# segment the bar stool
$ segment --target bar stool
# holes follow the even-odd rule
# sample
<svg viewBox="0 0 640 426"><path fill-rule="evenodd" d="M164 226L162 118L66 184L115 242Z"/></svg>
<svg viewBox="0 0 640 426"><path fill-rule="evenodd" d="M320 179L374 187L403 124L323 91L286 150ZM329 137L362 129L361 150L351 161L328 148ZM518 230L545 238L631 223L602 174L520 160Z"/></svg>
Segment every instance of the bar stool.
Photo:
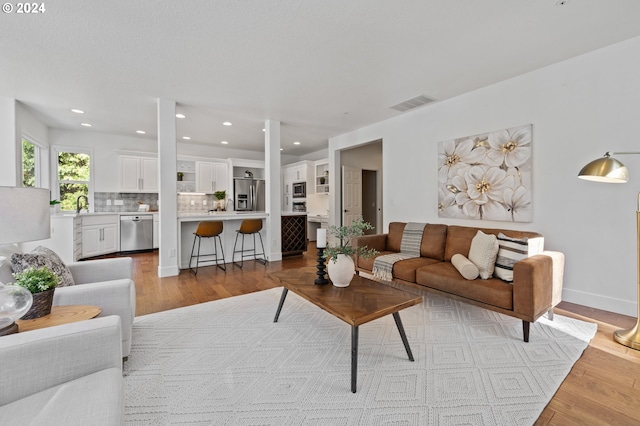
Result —
<svg viewBox="0 0 640 426"><path fill-rule="evenodd" d="M203 262L210 261L215 261L216 266L226 272L226 270L223 247L220 235L223 230L223 221L200 221L194 234L194 238L189 265L189 269L196 275L197 275L199 265L201 257L212 257L212 259L206 260L202 260ZM202 238L213 238L213 253L205 254L200 255L201 241ZM217 243L218 241L220 245L220 250L222 257L222 264L219 263ZM194 271L191 265L194 257L196 258L196 266ZM193 255L197 239L198 243L198 250L196 255Z"/></svg>
<svg viewBox="0 0 640 426"><path fill-rule="evenodd" d="M234 245L234 250L232 259L233 263L241 268L243 267L243 261L245 257L253 256L254 260L265 265L266 266L265 252L262 238L260 232L262 228L262 219L244 219L241 223L240 227L237 231L236 237ZM244 249L244 241L245 235L253 235L253 249ZM262 248L262 253L257 253L256 248L256 241L255 237L256 233L260 237L260 241ZM241 250L237 251L236 247L240 234L242 237ZM235 261L235 253L241 253L240 262ZM258 258L257 255L263 255L262 259ZM245 252L249 252L249 254L245 254Z"/></svg>

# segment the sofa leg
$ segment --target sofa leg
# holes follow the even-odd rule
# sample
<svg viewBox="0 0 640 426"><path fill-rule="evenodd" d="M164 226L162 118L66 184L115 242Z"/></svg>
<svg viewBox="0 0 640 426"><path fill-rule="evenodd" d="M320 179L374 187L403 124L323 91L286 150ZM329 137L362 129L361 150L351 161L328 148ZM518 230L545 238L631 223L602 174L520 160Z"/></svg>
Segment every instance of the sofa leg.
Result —
<svg viewBox="0 0 640 426"><path fill-rule="evenodd" d="M554 312L552 307L547 313L547 318L551 321L555 320L554 319Z"/></svg>
<svg viewBox="0 0 640 426"><path fill-rule="evenodd" d="M524 343L525 342L529 342L529 336L530 326L530 322L522 320L523 328Z"/></svg>

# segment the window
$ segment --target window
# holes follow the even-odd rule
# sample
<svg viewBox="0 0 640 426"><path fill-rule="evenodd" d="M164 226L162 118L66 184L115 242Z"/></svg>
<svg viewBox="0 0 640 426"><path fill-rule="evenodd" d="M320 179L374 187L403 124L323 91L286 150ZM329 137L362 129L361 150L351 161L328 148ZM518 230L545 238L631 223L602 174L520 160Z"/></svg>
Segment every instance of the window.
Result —
<svg viewBox="0 0 640 426"><path fill-rule="evenodd" d="M88 200L92 199L93 191L91 184L91 155L90 151L72 148L66 149L60 148L56 148L56 173L57 187L60 203L60 209L64 211L75 211L78 197L82 196L86 196Z"/></svg>
<svg viewBox="0 0 640 426"><path fill-rule="evenodd" d="M40 170L41 166L40 157L40 147L34 143L24 138L22 140L22 187L41 187Z"/></svg>

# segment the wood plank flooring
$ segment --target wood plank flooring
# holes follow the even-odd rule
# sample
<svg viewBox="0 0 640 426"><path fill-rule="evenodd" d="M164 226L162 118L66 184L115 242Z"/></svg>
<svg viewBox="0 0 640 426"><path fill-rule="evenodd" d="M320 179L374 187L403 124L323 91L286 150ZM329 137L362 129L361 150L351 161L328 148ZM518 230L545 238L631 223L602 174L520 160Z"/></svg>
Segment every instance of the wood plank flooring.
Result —
<svg viewBox="0 0 640 426"><path fill-rule="evenodd" d="M612 339L613 331L620 328L629 328L635 324L635 318L611 313L566 302L562 302L556 310L558 314L598 323L598 332L537 421L535 425L640 425L640 352L618 344ZM157 278L158 259L157 252L130 255L134 260L134 276L137 293L137 315L141 315L272 288L277 285L265 277L268 272L314 265L316 261L315 248L312 243L304 255L270 263L265 266L251 261L245 261L243 270L228 264L226 272L214 267L201 267L197 276L185 269L177 277Z"/></svg>

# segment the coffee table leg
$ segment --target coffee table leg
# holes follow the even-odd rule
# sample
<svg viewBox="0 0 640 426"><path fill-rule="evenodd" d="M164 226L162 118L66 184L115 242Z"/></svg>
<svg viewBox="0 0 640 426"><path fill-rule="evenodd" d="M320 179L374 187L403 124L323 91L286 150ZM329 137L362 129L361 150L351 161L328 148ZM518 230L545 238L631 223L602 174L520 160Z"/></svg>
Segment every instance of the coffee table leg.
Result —
<svg viewBox="0 0 640 426"><path fill-rule="evenodd" d="M393 316L397 326L399 332L407 353L409 360L413 362L414 360L404 329L398 312L394 313L393 312Z"/></svg>
<svg viewBox="0 0 640 426"><path fill-rule="evenodd" d="M283 290L279 303L276 314L275 313L274 321L272 322L277 322L282 308L286 297L288 292L288 290L287 288L283 288Z"/></svg>
<svg viewBox="0 0 640 426"><path fill-rule="evenodd" d="M351 363L351 389L352 393L356 393L357 371L358 344L358 326L352 326L352 339L351 358L352 356Z"/></svg>

